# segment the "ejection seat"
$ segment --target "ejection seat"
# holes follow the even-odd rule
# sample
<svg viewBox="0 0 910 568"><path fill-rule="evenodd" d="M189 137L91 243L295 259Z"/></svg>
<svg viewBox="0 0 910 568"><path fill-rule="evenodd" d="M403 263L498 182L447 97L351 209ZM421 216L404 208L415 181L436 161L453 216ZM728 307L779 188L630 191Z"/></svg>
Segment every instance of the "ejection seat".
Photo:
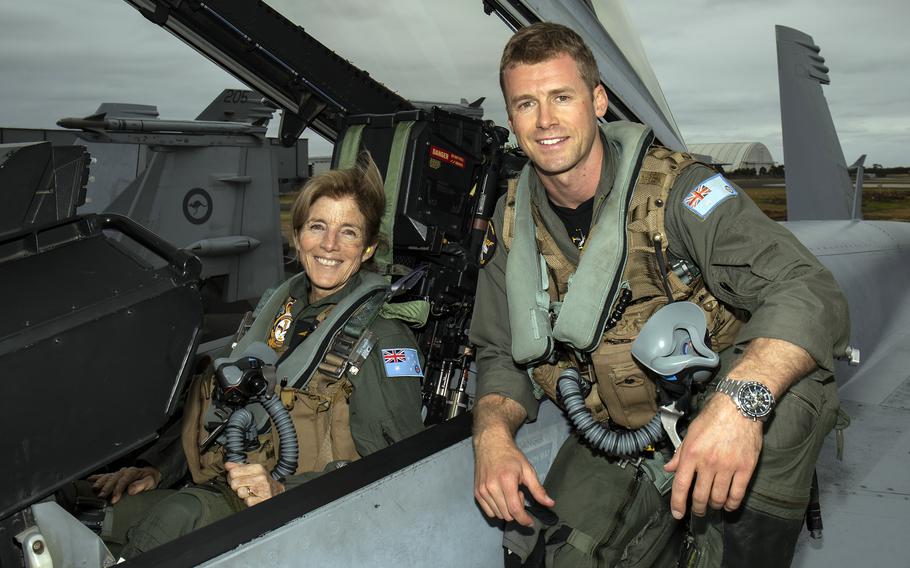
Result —
<svg viewBox="0 0 910 568"><path fill-rule="evenodd" d="M202 322L202 306L199 290L200 262L124 216L111 215L75 215L76 206L84 202L89 158L82 146L54 148L47 142L0 145L0 346L2 435L0 449L5 464L0 473L0 566L41 565L65 547L87 565L100 554L89 539L87 548L74 553L73 535L55 538L50 534L67 522L48 498L61 487L127 455L153 440L172 414L191 370Z"/></svg>

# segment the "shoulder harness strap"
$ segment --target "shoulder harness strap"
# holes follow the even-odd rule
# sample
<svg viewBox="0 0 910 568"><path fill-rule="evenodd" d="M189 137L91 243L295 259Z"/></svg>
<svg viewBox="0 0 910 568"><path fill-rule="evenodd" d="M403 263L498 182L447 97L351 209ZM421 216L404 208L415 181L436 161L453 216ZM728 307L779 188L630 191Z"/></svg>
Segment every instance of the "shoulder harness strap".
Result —
<svg viewBox="0 0 910 568"><path fill-rule="evenodd" d="M625 276L636 298L664 295L678 299L685 294L668 276L667 259L668 241L665 228L665 214L668 195L680 172L697 161L688 153L675 152L663 147L652 147L645 157L629 209L627 220L629 259Z"/></svg>
<svg viewBox="0 0 910 568"><path fill-rule="evenodd" d="M278 379L298 389L303 389L318 366L326 360L331 363L350 363L350 360L340 362L330 355L344 352L351 353L347 348L353 338L358 341L374 319L378 316L380 307L386 301L389 285L381 275L363 271L363 277L359 286L336 305L324 320L304 343L278 365ZM303 276L299 274L278 287L266 303L250 330L237 344L232 352L232 356L242 353L253 340L266 336L272 316L287 295L290 283ZM341 365L345 367L338 376L346 371L348 365ZM350 345L351 350L359 345Z"/></svg>

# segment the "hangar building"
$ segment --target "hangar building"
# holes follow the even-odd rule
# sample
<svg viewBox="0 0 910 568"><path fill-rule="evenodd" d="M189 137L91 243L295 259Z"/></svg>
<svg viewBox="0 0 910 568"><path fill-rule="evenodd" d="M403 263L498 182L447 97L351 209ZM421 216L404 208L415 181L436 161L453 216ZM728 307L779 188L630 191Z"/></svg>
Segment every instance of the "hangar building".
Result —
<svg viewBox="0 0 910 568"><path fill-rule="evenodd" d="M737 142L735 143L709 143L701 144L695 143L687 144L689 152L695 154L710 156L712 164L722 165L725 171L729 172L745 168L752 168L759 174L767 172L775 163L768 148L760 142Z"/></svg>

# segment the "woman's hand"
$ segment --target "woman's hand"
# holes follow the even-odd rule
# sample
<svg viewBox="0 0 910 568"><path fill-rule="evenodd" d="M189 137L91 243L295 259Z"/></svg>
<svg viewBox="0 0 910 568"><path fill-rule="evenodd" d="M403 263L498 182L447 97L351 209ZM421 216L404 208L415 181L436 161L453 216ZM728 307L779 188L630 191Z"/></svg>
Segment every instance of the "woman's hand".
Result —
<svg viewBox="0 0 910 568"><path fill-rule="evenodd" d="M285 485L273 479L261 464L244 464L229 462L225 462L228 483L238 496L248 506L253 506L285 491Z"/></svg>
<svg viewBox="0 0 910 568"><path fill-rule="evenodd" d="M141 492L153 490L158 487L161 477L160 471L150 466L143 467L124 467L116 472L89 476L88 481L93 482L93 488L101 498L110 496L111 503L116 504L121 498L125 490L130 495L135 495Z"/></svg>

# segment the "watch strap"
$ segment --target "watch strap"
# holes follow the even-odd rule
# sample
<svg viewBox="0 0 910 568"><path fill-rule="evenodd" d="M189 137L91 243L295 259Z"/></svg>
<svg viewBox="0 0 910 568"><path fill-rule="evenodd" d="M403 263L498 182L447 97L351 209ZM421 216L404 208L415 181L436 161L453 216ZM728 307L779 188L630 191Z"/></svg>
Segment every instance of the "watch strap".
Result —
<svg viewBox="0 0 910 568"><path fill-rule="evenodd" d="M744 381L735 380L728 377L724 377L717 381L714 387L716 391L726 394L732 398L733 398L736 403L739 391Z"/></svg>

